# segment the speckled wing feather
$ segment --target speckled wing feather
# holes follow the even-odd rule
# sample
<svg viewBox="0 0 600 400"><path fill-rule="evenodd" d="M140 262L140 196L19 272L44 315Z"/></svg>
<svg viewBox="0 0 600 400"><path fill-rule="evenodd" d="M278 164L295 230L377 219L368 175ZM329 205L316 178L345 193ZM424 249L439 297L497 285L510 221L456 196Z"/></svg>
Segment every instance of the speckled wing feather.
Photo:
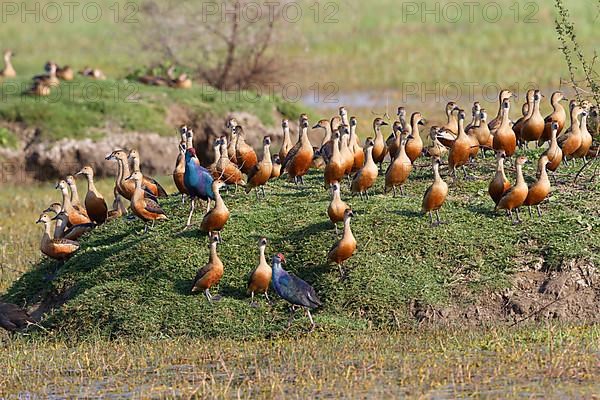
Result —
<svg viewBox="0 0 600 400"><path fill-rule="evenodd" d="M144 198L145 207L144 207L146 211L151 212L157 214L165 214L165 213L157 202L153 200L148 198Z"/></svg>
<svg viewBox="0 0 600 400"><path fill-rule="evenodd" d="M282 169L285 169L287 164L289 163L291 159L293 159L298 152L301 147L302 147L302 144L299 140L289 151L286 156L282 163Z"/></svg>

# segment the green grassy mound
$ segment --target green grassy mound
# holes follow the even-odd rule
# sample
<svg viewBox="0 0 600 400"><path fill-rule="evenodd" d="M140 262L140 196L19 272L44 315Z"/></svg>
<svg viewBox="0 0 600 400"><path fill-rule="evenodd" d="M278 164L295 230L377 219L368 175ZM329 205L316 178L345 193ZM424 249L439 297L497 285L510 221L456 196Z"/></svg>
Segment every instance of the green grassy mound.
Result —
<svg viewBox="0 0 600 400"><path fill-rule="evenodd" d="M600 189L598 184L560 185L543 208L546 215L541 219L523 214L524 224L514 225L501 215L492 213L492 203L487 194L487 182L494 172L489 158L472 171L482 179L451 184L449 197L441 212L446 224L431 229L427 217L420 214L421 197L432 178L430 167L415 169L402 197L383 196L381 177L369 202L350 197L345 188L343 195L357 213L352 226L359 245L357 253L347 264L348 276L341 280L336 266L326 265L326 254L336 238L325 212L330 197L322 187L322 174L313 171L302 189L281 180L268 186L266 200L256 201L254 194L246 195L242 191L225 193L224 198L232 213L223 235L224 242L218 249L225 266L225 276L212 293L223 295L222 301L211 304L201 295L190 295L190 288L197 269L206 262L208 255L207 239L195 228L181 232L188 210L177 196L162 202L170 220L157 224L149 234L141 235L141 221L123 219L106 224L82 238L80 251L63 265L46 259L15 283L3 300L30 305L41 302L60 305L45 317L42 323L47 329L81 337L96 334L104 336L166 336L180 335L243 338L277 335L284 331L288 320L287 305L272 292L275 304L270 308L261 297L258 308L251 307L246 292L246 276L257 263L257 239L263 235L269 239L268 254L283 252L288 260L286 268L314 285L325 306L314 315L319 329L328 332L394 327L412 322L407 303L414 298L428 304L467 302L482 292L506 287L511 275L522 266L524 255L542 255L547 269L558 268L564 260L585 259L598 265L600 236L597 202ZM305 328L309 322L298 313L291 331ZM534 176L533 165L527 165L526 176ZM194 219L198 226L201 216L199 212Z"/></svg>
<svg viewBox="0 0 600 400"><path fill-rule="evenodd" d="M53 89L50 96L41 98L23 93L31 86L30 79L17 79L4 81L3 97L0 103L0 118L6 121L22 123L26 126L38 129L41 133L41 139L54 140L66 138L102 137L101 128L116 127L124 131L153 132L166 135L173 133L173 125L169 119L169 112L184 113L189 121L208 115L224 115L232 111L245 111L255 115L266 125L274 125L274 110L288 117L298 115L300 111L295 104L287 103L276 96L260 96L252 92L224 93L205 85L197 84L190 89L184 90L143 85L135 81L123 80L98 81L78 77L71 82L61 82L58 87ZM0 146L7 146L12 143L0 134Z"/></svg>

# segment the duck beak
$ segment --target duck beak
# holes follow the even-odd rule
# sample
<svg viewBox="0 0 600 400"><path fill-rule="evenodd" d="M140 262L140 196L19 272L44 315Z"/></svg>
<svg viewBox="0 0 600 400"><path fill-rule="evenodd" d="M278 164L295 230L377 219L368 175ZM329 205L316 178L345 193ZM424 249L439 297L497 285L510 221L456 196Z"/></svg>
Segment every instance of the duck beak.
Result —
<svg viewBox="0 0 600 400"><path fill-rule="evenodd" d="M131 175L123 180L126 180L124 181L131 180L132 179L132 175Z"/></svg>
<svg viewBox="0 0 600 400"><path fill-rule="evenodd" d="M312 129L316 129L320 127L319 124L317 124L313 126Z"/></svg>
<svg viewBox="0 0 600 400"><path fill-rule="evenodd" d="M383 121L381 123L382 126L386 126L389 125L387 122Z"/></svg>
<svg viewBox="0 0 600 400"><path fill-rule="evenodd" d="M83 174L83 171L80 171L78 172L73 176L78 176Z"/></svg>
<svg viewBox="0 0 600 400"><path fill-rule="evenodd" d="M60 185L60 183L58 183L55 185L55 189L59 189Z"/></svg>
<svg viewBox="0 0 600 400"><path fill-rule="evenodd" d="M105 157L105 160L110 160L114 159L114 155L112 153L108 155Z"/></svg>
<svg viewBox="0 0 600 400"><path fill-rule="evenodd" d="M36 222L36 224L43 222L41 218L39 218Z"/></svg>

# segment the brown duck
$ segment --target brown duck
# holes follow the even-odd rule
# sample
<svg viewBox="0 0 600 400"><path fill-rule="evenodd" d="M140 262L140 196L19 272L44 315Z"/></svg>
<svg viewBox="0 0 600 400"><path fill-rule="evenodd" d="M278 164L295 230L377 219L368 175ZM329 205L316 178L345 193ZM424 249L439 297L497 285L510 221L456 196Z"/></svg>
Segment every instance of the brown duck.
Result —
<svg viewBox="0 0 600 400"><path fill-rule="evenodd" d="M313 148L308 137L308 129L309 125L308 120L305 116L301 116L300 123L301 134L298 141L295 146L291 149L282 163L282 168L296 184L303 183L303 177L308 171L312 163L314 152Z"/></svg>
<svg viewBox="0 0 600 400"><path fill-rule="evenodd" d="M510 98L514 96L512 92L508 90L501 90L499 94L499 107L498 112L496 117L490 121L489 120L488 126L492 134L499 128L502 122L502 118L505 100L510 100Z"/></svg>
<svg viewBox="0 0 600 400"><path fill-rule="evenodd" d="M451 174L456 177L456 170L458 167L462 167L466 178L467 176L465 166L469 161L471 153L471 149L474 144L470 137L464 132L464 124L465 114L463 110L460 110L458 114L458 135L449 150L448 163Z"/></svg>
<svg viewBox="0 0 600 400"><path fill-rule="evenodd" d="M36 223L44 223L44 232L41 240L40 249L42 253L53 259L60 260L64 260L69 257L81 247L77 242L71 240L60 238L55 239L51 237L51 222L50 217L46 214L42 214L39 218Z"/></svg>
<svg viewBox="0 0 600 400"><path fill-rule="evenodd" d="M142 174L142 182L144 190L148 191L156 197L168 197L168 195L163 187L159 183L156 179ZM133 172L141 172L140 167L140 158L139 154L137 150L134 149L129 151L128 158L130 160L132 160Z"/></svg>
<svg viewBox="0 0 600 400"><path fill-rule="evenodd" d="M68 191L68 184L63 179L56 185L56 189L60 190L62 194L62 209L67 215L69 219L69 225L74 225L83 224L91 222L90 218L86 215L75 209L71 203L70 197Z"/></svg>
<svg viewBox="0 0 600 400"><path fill-rule="evenodd" d="M247 292L251 294L251 304L255 305L254 298L255 293L261 293L265 295L267 302L271 302L268 296L268 291L272 276L272 269L270 264L266 262L265 251L267 244L267 239L263 237L264 238L259 239L258 245L259 249L259 261L257 267L250 273L247 284Z"/></svg>
<svg viewBox="0 0 600 400"><path fill-rule="evenodd" d="M200 227L201 231L206 232L210 236L217 234L220 240L220 232L228 221L230 213L220 194L220 189L226 184L222 181L216 179L212 184L212 188L215 198L215 206L207 212L204 216Z"/></svg>
<svg viewBox="0 0 600 400"><path fill-rule="evenodd" d="M383 161L387 153L387 150L384 137L381 131L381 126L385 126L389 124L381 118L376 118L373 122L373 130L375 134L375 138L373 141L372 157L374 162L379 165L379 171L381 171Z"/></svg>
<svg viewBox="0 0 600 400"><path fill-rule="evenodd" d="M396 197L396 187L399 187L401 194L404 195L402 186L408 178L413 168L412 161L408 156L406 151L406 147L411 135L410 136L407 131L402 133L398 133L399 153L397 157L393 159L393 160L388 167L385 174L385 180L384 193L388 193L390 189L393 191L393 196Z"/></svg>
<svg viewBox="0 0 600 400"><path fill-rule="evenodd" d="M325 167L324 174L324 183L326 188L333 184L335 182L341 181L344 176L345 170L342 160L339 143L340 139L340 134L337 130L333 135L332 153Z"/></svg>
<svg viewBox="0 0 600 400"><path fill-rule="evenodd" d="M91 220L98 225L104 223L107 217L108 208L103 196L96 188L94 182L94 172L91 166L86 166L75 175L83 175L87 178L88 188L84 202L87 213Z"/></svg>
<svg viewBox="0 0 600 400"><path fill-rule="evenodd" d="M209 302L216 301L221 298L217 296L213 297L210 292L210 288L219 283L223 275L224 271L223 263L221 261L217 253L217 246L220 240L218 235L211 235L209 244L210 252L208 261L197 273L192 286L191 292L195 293L203 291Z"/></svg>
<svg viewBox="0 0 600 400"><path fill-rule="evenodd" d="M448 192L448 184L440 177L439 168L441 162L439 158L434 158L432 162L434 175L434 181L425 192L422 202L422 213L428 212L430 217L430 223L434 226L438 225L441 223L439 215L439 210L445 202ZM436 217L436 223L433 222L433 215L431 214L435 211Z"/></svg>
<svg viewBox="0 0 600 400"><path fill-rule="evenodd" d="M280 160L284 160L290 150L293 146L291 138L289 123L288 119L282 119L283 140L282 145L278 154Z"/></svg>
<svg viewBox="0 0 600 400"><path fill-rule="evenodd" d="M328 262L338 264L340 275L343 276L344 272L343 268L344 264L354 253L357 247L357 243L350 226L351 219L354 215L351 209L347 209L344 213L344 228L342 238L333 245L327 256Z"/></svg>
<svg viewBox="0 0 600 400"><path fill-rule="evenodd" d="M220 158L216 165L216 178L223 181L227 184L231 185L235 185L236 189L238 185L244 186L246 184L244 180L241 172L238 168L230 159L227 152L228 147L227 140L224 136L220 140Z"/></svg>
<svg viewBox="0 0 600 400"><path fill-rule="evenodd" d="M243 173L248 174L257 163L258 161L257 155L252 147L246 143L245 138L245 133L242 127L238 125L234 128L235 132L236 139L236 143L235 147L236 151L236 157L238 164L238 166Z"/></svg>
<svg viewBox="0 0 600 400"><path fill-rule="evenodd" d="M278 178L281 174L281 160L278 154L273 155L273 166L272 170L271 177L270 179L274 179Z"/></svg>
<svg viewBox="0 0 600 400"><path fill-rule="evenodd" d="M512 222L513 221L512 210L516 212L517 219L515 222L521 222L519 214L519 209L524 203L528 193L528 186L524 179L522 170L523 166L527 161L527 157L521 156L517 158L516 165L516 184L507 190L496 205L495 210L504 209L508 211L508 216Z"/></svg>
<svg viewBox="0 0 600 400"><path fill-rule="evenodd" d="M372 138L367 138L365 145L366 159L364 166L354 175L351 185L351 191L354 193L359 193L362 200L364 194L368 200L368 191L374 184L378 175L378 169L373 159L372 152L373 152L374 142Z"/></svg>
<svg viewBox="0 0 600 400"><path fill-rule="evenodd" d="M537 141L539 140L543 133L545 124L544 119L540 112L540 104L542 96L538 89L536 90L533 97L532 110L530 117L524 120L523 125L521 132L521 137L524 142Z"/></svg>
<svg viewBox="0 0 600 400"><path fill-rule="evenodd" d="M261 189L263 197L265 197L264 185L268 182L272 175L273 163L272 163L270 150L271 140L269 136L265 136L263 139L263 156L260 162L257 163L253 169L249 171L247 178L247 182L245 190L247 194L254 188L256 188L256 195L258 199L258 189Z"/></svg>
<svg viewBox="0 0 600 400"><path fill-rule="evenodd" d="M153 225L155 221L168 219L165 213L156 201L146 196L146 192L142 188L142 182L143 176L141 172L137 171L125 180L132 180L135 184L135 189L131 199L131 208L134 214L144 222L144 233L148 231L147 223L151 221Z"/></svg>
<svg viewBox="0 0 600 400"><path fill-rule="evenodd" d="M554 121L550 124L551 128L550 146L542 155L548 157L549 162L546 167L549 171L556 171L562 161L563 157L562 149L558 146L557 137L559 126L558 121Z"/></svg>
<svg viewBox="0 0 600 400"><path fill-rule="evenodd" d="M536 206L539 218L541 216L541 210L539 205L549 194L551 190L551 186L546 167L549 162L548 157L542 155L538 162L538 180L529 187L527 196L523 204L528 207L529 215L532 216L531 210L531 206Z"/></svg>
<svg viewBox="0 0 600 400"><path fill-rule="evenodd" d="M333 223L337 236L338 232L337 223L344 221L344 214L346 210L350 208L341 198L340 183L334 180L331 185L332 197L327 210L327 213L331 222Z"/></svg>
<svg viewBox="0 0 600 400"><path fill-rule="evenodd" d="M557 91L552 94L551 99L551 104L553 108L553 112L544 119L544 130L542 134L538 143L540 145L545 142L551 140L551 135L552 129L551 127L552 121L556 121L558 125L557 136L562 132L566 123L566 112L560 101L567 100L562 92Z"/></svg>
<svg viewBox="0 0 600 400"><path fill-rule="evenodd" d="M516 136L510 125L509 115L510 107L510 101L506 98L502 104L502 117L500 125L495 129L490 128L493 137L493 141L492 145L494 150L502 150L508 158L516 152Z"/></svg>
<svg viewBox="0 0 600 400"><path fill-rule="evenodd" d="M505 153L501 150L496 152L496 159L497 163L496 172L494 177L488 186L488 192L495 204L499 204L498 203L504 194L511 186L505 174L504 167Z"/></svg>

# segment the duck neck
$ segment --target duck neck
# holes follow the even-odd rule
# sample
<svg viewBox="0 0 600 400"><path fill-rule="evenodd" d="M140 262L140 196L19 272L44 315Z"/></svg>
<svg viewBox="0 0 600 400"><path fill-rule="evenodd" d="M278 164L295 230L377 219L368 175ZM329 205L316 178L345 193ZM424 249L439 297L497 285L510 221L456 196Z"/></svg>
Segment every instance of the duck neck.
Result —
<svg viewBox="0 0 600 400"><path fill-rule="evenodd" d="M222 155L221 154L221 150L220 146L214 146L214 159L215 163L219 161ZM226 155L226 150L225 153Z"/></svg>
<svg viewBox="0 0 600 400"><path fill-rule="evenodd" d="M290 143L291 143L290 130L289 126L285 126L284 128L283 126L283 143L287 144Z"/></svg>
<svg viewBox="0 0 600 400"><path fill-rule="evenodd" d="M122 170L122 179L125 179L131 175L131 174L128 162L126 159L119 158L119 162Z"/></svg>
<svg viewBox="0 0 600 400"><path fill-rule="evenodd" d="M344 225L343 238L341 239L346 239L353 238L353 234L352 233L350 224L351 220L351 218L347 217L344 221Z"/></svg>
<svg viewBox="0 0 600 400"><path fill-rule="evenodd" d="M133 172L140 172L140 162L138 157L133 157Z"/></svg>
<svg viewBox="0 0 600 400"><path fill-rule="evenodd" d="M558 146L557 141L557 131L553 129L551 131L551 140L549 148L555 148Z"/></svg>
<svg viewBox="0 0 600 400"><path fill-rule="evenodd" d="M504 127L508 127L509 123L509 108L505 109L503 107L502 112L502 116L501 125Z"/></svg>
<svg viewBox="0 0 600 400"><path fill-rule="evenodd" d="M544 181L548 180L548 176L546 167L546 163L540 161L538 169L538 172L539 180L543 180Z"/></svg>
<svg viewBox="0 0 600 400"><path fill-rule="evenodd" d="M213 190L215 198L215 209L221 209L225 208L225 205L221 195L220 196L220 191L218 187L213 187Z"/></svg>
<svg viewBox="0 0 600 400"><path fill-rule="evenodd" d="M219 258L217 252L217 244L216 242L212 242L210 247L210 251L209 260L211 263L216 261L220 259Z"/></svg>
<svg viewBox="0 0 600 400"><path fill-rule="evenodd" d="M522 168L523 168L521 164L517 164L516 169L517 173L517 177L515 186L525 184Z"/></svg>
<svg viewBox="0 0 600 400"><path fill-rule="evenodd" d="M63 216L59 215L57 215L53 238L61 238L66 228L67 222Z"/></svg>
<svg viewBox="0 0 600 400"><path fill-rule="evenodd" d="M466 134L464 130L464 118L459 118L458 121L458 137L464 137Z"/></svg>
<svg viewBox="0 0 600 400"><path fill-rule="evenodd" d="M375 167L376 169L376 166L374 162L372 154L373 150L373 147L371 146L366 149L366 159L365 166L367 165L371 167Z"/></svg>
<svg viewBox="0 0 600 400"><path fill-rule="evenodd" d="M264 144L263 147L263 163L270 164L272 163L271 155L270 150L270 144Z"/></svg>
<svg viewBox="0 0 600 400"><path fill-rule="evenodd" d="M439 171L439 166L438 162L435 162L433 166L434 178L434 182L439 182L442 180Z"/></svg>
<svg viewBox="0 0 600 400"><path fill-rule="evenodd" d="M580 128L581 132L586 133L588 133L587 126L587 115L582 115L581 120Z"/></svg>
<svg viewBox="0 0 600 400"><path fill-rule="evenodd" d="M341 201L341 196L340 191L339 189L335 189L333 192L333 201Z"/></svg>
<svg viewBox="0 0 600 400"><path fill-rule="evenodd" d="M143 199L144 195L144 193L142 187L142 183L141 179L137 179L136 181L135 179L135 189L131 199L133 203L134 202Z"/></svg>
<svg viewBox="0 0 600 400"><path fill-rule="evenodd" d="M265 252L265 245L260 245L259 248L259 265L268 264L266 263Z"/></svg>
<svg viewBox="0 0 600 400"><path fill-rule="evenodd" d="M65 186L61 188L62 198L62 211L69 212L72 210L72 204L69 195L68 190Z"/></svg>
<svg viewBox="0 0 600 400"><path fill-rule="evenodd" d="M120 185L121 182L123 178L123 170L121 164L119 160L117 160L117 171L115 185L116 186Z"/></svg>
<svg viewBox="0 0 600 400"><path fill-rule="evenodd" d="M77 187L75 183L73 182L69 183L69 185L71 192L71 194L70 199L72 204L78 204L80 203L80 199L79 199Z"/></svg>
<svg viewBox="0 0 600 400"><path fill-rule="evenodd" d="M502 118L503 110L503 103L504 99L502 95L502 93L499 97L499 104L498 113L497 111L496 119L498 119Z"/></svg>
<svg viewBox="0 0 600 400"><path fill-rule="evenodd" d="M333 138L332 154L331 158L337 160L335 161L339 161L340 153L340 141L338 137Z"/></svg>
<svg viewBox="0 0 600 400"><path fill-rule="evenodd" d="M375 137L376 140L383 139L383 135L382 135L380 126L378 125L374 125L374 129Z"/></svg>
<svg viewBox="0 0 600 400"><path fill-rule="evenodd" d="M98 193L95 186L93 176L92 174L86 176L88 185L88 192L92 192L96 194Z"/></svg>
<svg viewBox="0 0 600 400"><path fill-rule="evenodd" d="M358 142L358 140L356 134L356 125L350 125L350 143L352 146L353 148Z"/></svg>
<svg viewBox="0 0 600 400"><path fill-rule="evenodd" d="M308 128L306 127L302 127L301 130L300 140L303 145L306 145L311 146L310 141L308 137Z"/></svg>
<svg viewBox="0 0 600 400"><path fill-rule="evenodd" d="M497 169L496 167L497 174L501 174L500 175L505 178L504 163L504 159L503 157L499 157L497 161Z"/></svg>
<svg viewBox="0 0 600 400"><path fill-rule="evenodd" d="M51 231L51 227L49 222L44 222L44 230L42 238L42 245L43 245L50 242L52 240Z"/></svg>
<svg viewBox="0 0 600 400"><path fill-rule="evenodd" d="M330 141L332 137L332 133L329 127L327 126L325 126L324 129L325 129L325 133L324 137L322 141L322 145L323 145L329 141Z"/></svg>
<svg viewBox="0 0 600 400"><path fill-rule="evenodd" d="M420 137L419 128L419 124L417 120L413 121L411 129L411 133L416 139L416 137Z"/></svg>
<svg viewBox="0 0 600 400"><path fill-rule="evenodd" d="M534 100L533 105L533 110L531 111L531 115L535 114L539 114L540 110L539 108L540 106L540 100Z"/></svg>

